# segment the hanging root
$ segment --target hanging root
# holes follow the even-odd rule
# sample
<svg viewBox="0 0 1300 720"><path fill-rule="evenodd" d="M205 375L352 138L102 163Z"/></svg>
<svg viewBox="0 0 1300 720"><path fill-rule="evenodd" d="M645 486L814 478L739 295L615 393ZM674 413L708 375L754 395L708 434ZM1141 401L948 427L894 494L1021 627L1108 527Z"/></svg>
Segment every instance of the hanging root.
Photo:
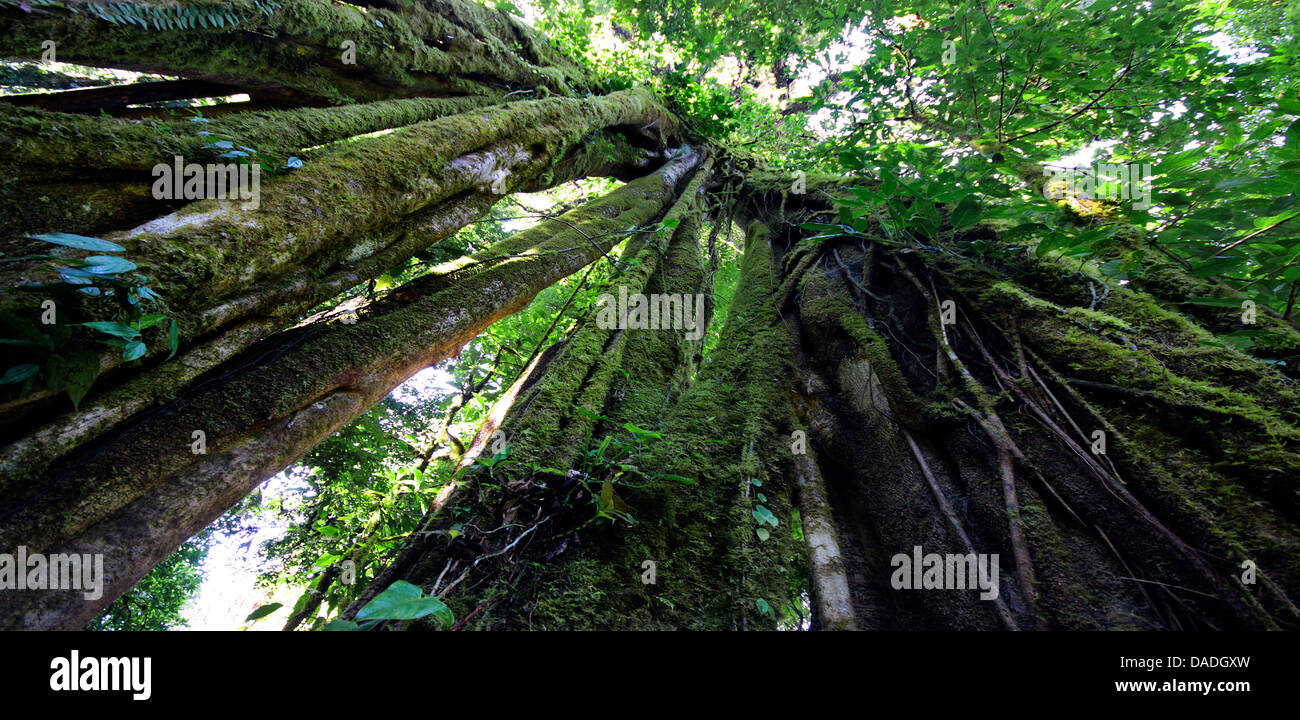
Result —
<svg viewBox="0 0 1300 720"><path fill-rule="evenodd" d="M1161 436L1177 443L1167 456L1146 456L1132 437L1165 432L1162 414L1227 417L1234 423L1267 423L1246 397L1228 392L1176 376L1203 367L1183 360L1175 351L1209 355L1186 320L1135 303L1127 290L1080 286L1079 308L1055 306L1027 294L1042 281L1054 299L1070 288L1048 270L989 272L951 253L828 240L809 248L792 230L781 302L797 310L802 351L839 385L817 393L838 418L835 433L823 433L820 465L845 466L857 482L868 531L887 553L927 541L933 526L904 491L909 474L928 492L934 518L968 554L1003 542L1015 562L1015 591L989 610L1002 627L1162 627L1166 628L1279 627L1296 621L1295 605L1276 575L1299 548L1288 494L1279 487L1272 504L1241 506L1233 495L1271 487L1255 476L1238 481L1216 478L1235 467L1193 459L1205 450L1188 437ZM1178 392L1088 373L1089 363L1107 359L1110 346L1134 364L1148 363ZM916 605L944 617L943 626L965 626L970 622L958 600L904 594L899 621L912 624ZM1232 569L1242 558L1268 558L1274 577L1257 576L1260 593L1236 580ZM1284 401L1277 418L1300 417L1294 388L1278 388L1274 374L1260 380ZM891 479L882 466L899 471L898 446L919 471ZM1078 344L1091 337L1098 348L1087 353L1051 345L1059 336ZM1178 476L1193 470L1215 482L1192 487ZM1294 450L1259 462L1294 462ZM1114 315L1116 302L1146 315ZM991 526L995 497L1002 525L1000 534ZM845 482L840 471L824 472L831 486ZM1270 436L1292 444L1290 427ZM1211 447L1234 451L1222 438Z"/></svg>

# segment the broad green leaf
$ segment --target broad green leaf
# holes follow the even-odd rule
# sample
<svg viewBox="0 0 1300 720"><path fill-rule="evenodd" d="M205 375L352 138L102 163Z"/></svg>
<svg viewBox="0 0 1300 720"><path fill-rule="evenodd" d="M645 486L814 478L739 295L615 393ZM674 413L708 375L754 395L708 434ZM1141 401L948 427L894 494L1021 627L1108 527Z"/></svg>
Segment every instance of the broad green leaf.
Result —
<svg viewBox="0 0 1300 720"><path fill-rule="evenodd" d="M73 403L75 408L79 408L79 403L88 392L98 374L100 366L99 355L91 350L74 356L68 363L66 378L64 382L68 394Z"/></svg>
<svg viewBox="0 0 1300 720"><path fill-rule="evenodd" d="M112 242L97 238L67 233L57 232L45 234L28 235L28 237L56 244L79 249L103 252L124 252L125 248Z"/></svg>
<svg viewBox="0 0 1300 720"><path fill-rule="evenodd" d="M255 621L272 614L276 611L283 607L283 603L273 602L261 606L256 609L247 616L244 622L247 623Z"/></svg>
<svg viewBox="0 0 1300 720"><path fill-rule="evenodd" d="M146 354L146 347L144 343L137 339L133 339L127 341L123 349L123 361L130 361L135 360Z"/></svg>
<svg viewBox="0 0 1300 720"><path fill-rule="evenodd" d="M363 627L354 622L340 619L334 619L325 625L322 629L324 631L361 631Z"/></svg>
<svg viewBox="0 0 1300 720"><path fill-rule="evenodd" d="M1012 240L1048 231L1049 229L1045 224L1034 222L1020 224L1002 233L1002 237L1006 240Z"/></svg>
<svg viewBox="0 0 1300 720"><path fill-rule="evenodd" d="M138 323L139 330L143 330L153 326L167 319L166 316L159 314L152 314L141 317Z"/></svg>
<svg viewBox="0 0 1300 720"><path fill-rule="evenodd" d="M108 321L92 321L79 324L90 327L101 332L125 339L131 339L137 337L140 333L136 328L120 323Z"/></svg>
<svg viewBox="0 0 1300 720"><path fill-rule="evenodd" d="M663 437L661 433L646 430L631 423L625 423L622 427L637 436L659 439Z"/></svg>
<svg viewBox="0 0 1300 720"><path fill-rule="evenodd" d="M167 359L174 357L178 349L179 345L178 324L176 320L172 318L168 335L168 344L170 352Z"/></svg>
<svg viewBox="0 0 1300 720"><path fill-rule="evenodd" d="M1246 262L1246 258L1225 258L1221 259L1217 259L1195 266L1190 270L1190 274L1201 277L1205 277L1222 275L1235 270L1243 266Z"/></svg>
<svg viewBox="0 0 1300 720"><path fill-rule="evenodd" d="M88 264L83 266L82 270L98 275L117 274L137 269L137 264L118 256L96 255L85 258Z"/></svg>
<svg viewBox="0 0 1300 720"><path fill-rule="evenodd" d="M1057 231L1053 231L1046 237L1041 240L1035 248L1035 254L1040 257L1047 255L1049 252L1071 246L1072 242L1072 238L1065 233Z"/></svg>
<svg viewBox="0 0 1300 720"><path fill-rule="evenodd" d="M958 203L951 214L951 221L954 227L958 229L964 228L975 224L980 218L982 214L982 208L977 198L973 195L969 195Z"/></svg>
<svg viewBox="0 0 1300 720"><path fill-rule="evenodd" d="M0 379L0 384L8 384L24 381L37 375L40 371L39 365L31 364L22 364L10 368Z"/></svg>
<svg viewBox="0 0 1300 720"><path fill-rule="evenodd" d="M453 624L454 618L449 608L438 598L426 595L420 588L406 581L398 580L372 600L357 615L358 620L371 619L416 619L432 615L445 625Z"/></svg>
<svg viewBox="0 0 1300 720"><path fill-rule="evenodd" d="M1288 211L1277 215L1255 218L1253 222L1254 227L1258 229L1262 229L1269 226L1296 215L1298 211Z"/></svg>
<svg viewBox="0 0 1300 720"><path fill-rule="evenodd" d="M327 567L342 559L343 555L331 553L326 553L316 560L313 564L313 566L320 567Z"/></svg>
<svg viewBox="0 0 1300 720"><path fill-rule="evenodd" d="M57 271L63 281L70 284L85 285L89 285L99 278L94 274L77 268L59 268Z"/></svg>

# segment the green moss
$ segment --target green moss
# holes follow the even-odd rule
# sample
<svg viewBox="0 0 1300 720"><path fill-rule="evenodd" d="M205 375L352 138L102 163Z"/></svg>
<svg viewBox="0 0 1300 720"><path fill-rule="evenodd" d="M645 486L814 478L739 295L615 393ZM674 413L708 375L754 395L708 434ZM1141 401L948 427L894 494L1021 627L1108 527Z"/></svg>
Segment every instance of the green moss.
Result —
<svg viewBox="0 0 1300 720"><path fill-rule="evenodd" d="M755 600L760 597L779 610L789 599L791 560L800 554L789 532L792 515L788 446L768 440L789 422L789 405L781 378L787 376L792 346L788 331L776 319L770 275L772 259L763 233L751 233L733 312L735 319L692 385L669 407L662 397L689 347L664 332L599 332L587 321L548 367L537 391L515 403L521 411L504 425L524 458L578 461L572 449L595 447L606 434L627 434L617 425L594 424L575 411L576 406L654 428L663 434L636 463L651 474L672 473L695 480L696 485L655 478L637 481L625 491L637 524L630 526L587 526L561 556L529 565L508 593L500 580L492 592L505 599L478 627L693 629L773 627L776 620L759 614ZM641 246L635 271L619 280L646 291L681 292L702 285L701 254L694 220L687 216L662 251L651 241ZM782 522L767 543L757 540L752 512L756 502L752 480L761 482L767 506ZM640 582L644 560L657 562L657 582L651 586ZM465 608L478 605L485 593L456 600Z"/></svg>
<svg viewBox="0 0 1300 720"><path fill-rule="evenodd" d="M827 294L801 305L802 323L811 328L837 328L848 334L858 351L869 364L872 372L879 376L882 384L890 389L891 410L909 427L920 428L925 426L926 409L924 403L915 395L894 359L886 342L868 326L864 318L846 297L836 294Z"/></svg>
<svg viewBox="0 0 1300 720"><path fill-rule="evenodd" d="M158 30L100 20L75 1L62 8L44 7L41 14L9 19L4 30L18 56L39 58L42 39L56 39L64 61L152 71L222 81L254 88L277 85L336 102L380 100L398 96L468 94L500 95L499 87L544 87L563 96L594 89L581 70L571 61L544 47L527 59L510 49L519 28L507 13L460 0L451 0L434 6L414 5L395 11L330 3L325 0L281 0L279 9L269 14L243 10L241 22L215 29ZM342 66L342 38L355 42L356 63Z"/></svg>

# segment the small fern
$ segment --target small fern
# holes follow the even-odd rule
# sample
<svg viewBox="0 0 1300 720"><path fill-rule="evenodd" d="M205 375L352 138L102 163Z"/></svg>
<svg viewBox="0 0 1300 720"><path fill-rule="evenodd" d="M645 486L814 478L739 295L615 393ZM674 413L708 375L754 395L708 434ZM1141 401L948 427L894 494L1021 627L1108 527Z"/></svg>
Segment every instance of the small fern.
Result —
<svg viewBox="0 0 1300 720"><path fill-rule="evenodd" d="M217 5L156 6L128 3L110 3L90 2L67 4L58 0L26 0L27 7L62 7L76 14L89 14L115 25L135 25L145 29L163 30L218 29L233 26L249 19L242 9L229 4ZM283 6L275 0L252 0L252 6L268 17ZM0 6L18 7L25 0L0 0Z"/></svg>

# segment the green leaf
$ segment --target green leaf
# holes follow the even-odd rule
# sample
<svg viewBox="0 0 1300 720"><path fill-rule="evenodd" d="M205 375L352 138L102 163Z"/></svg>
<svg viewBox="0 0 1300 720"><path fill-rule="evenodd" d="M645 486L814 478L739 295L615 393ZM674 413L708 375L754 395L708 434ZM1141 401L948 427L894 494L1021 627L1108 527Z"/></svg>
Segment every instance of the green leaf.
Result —
<svg viewBox="0 0 1300 720"><path fill-rule="evenodd" d="M857 200L868 206L873 206L878 203L880 199L879 195L874 192L870 189L865 187L855 187L849 188Z"/></svg>
<svg viewBox="0 0 1300 720"><path fill-rule="evenodd" d="M635 435L642 437L648 437L656 439L660 439L664 436L660 433L646 430L631 423L625 423L622 427Z"/></svg>
<svg viewBox="0 0 1300 720"><path fill-rule="evenodd" d="M261 606L256 609L247 616L244 622L247 623L258 620L271 614L283 607L283 603L273 602Z"/></svg>
<svg viewBox="0 0 1300 720"><path fill-rule="evenodd" d="M118 256L96 255L86 258L87 265L82 266L81 270L98 275L118 274L137 269L137 264Z"/></svg>
<svg viewBox="0 0 1300 720"><path fill-rule="evenodd" d="M136 328L120 323L108 321L93 321L80 324L105 333L128 340L137 337L140 333Z"/></svg>
<svg viewBox="0 0 1300 720"><path fill-rule="evenodd" d="M324 631L359 631L363 629L361 626L354 622L340 619L335 619L325 625L322 629Z"/></svg>
<svg viewBox="0 0 1300 720"><path fill-rule="evenodd" d="M686 484L696 485L699 484L695 480L678 475L672 474L661 474L656 477L663 479L671 480Z"/></svg>
<svg viewBox="0 0 1300 720"><path fill-rule="evenodd" d="M1072 239L1066 234L1061 232L1053 231L1045 238L1040 241L1035 249L1035 254L1040 257L1044 256L1050 252L1061 248L1070 246Z"/></svg>
<svg viewBox="0 0 1300 720"><path fill-rule="evenodd" d="M840 234L844 229L839 225L810 222L805 223L801 223L796 227L820 233L833 233Z"/></svg>
<svg viewBox="0 0 1300 720"><path fill-rule="evenodd" d="M894 195L898 187L898 180L893 174L886 171L881 172L879 189L880 195L888 197Z"/></svg>
<svg viewBox="0 0 1300 720"><path fill-rule="evenodd" d="M1234 270L1245 264L1245 258L1227 258L1223 259L1216 259L1192 268L1189 273L1194 276L1205 277L1225 274Z"/></svg>
<svg viewBox="0 0 1300 720"><path fill-rule="evenodd" d="M1253 222L1254 227L1258 229L1262 229L1286 219L1295 216L1299 211L1292 210L1276 215L1256 218Z"/></svg>
<svg viewBox="0 0 1300 720"><path fill-rule="evenodd" d="M765 523L775 527L779 526L779 519L768 509L762 505L757 505L752 513L755 518L760 524Z"/></svg>
<svg viewBox="0 0 1300 720"><path fill-rule="evenodd" d="M30 346L33 347L42 348L46 346L29 340L7 339L0 339L0 345Z"/></svg>
<svg viewBox="0 0 1300 720"><path fill-rule="evenodd" d="M141 317L137 325L140 330L143 330L153 326L167 319L166 316L159 314L152 314Z"/></svg>
<svg viewBox="0 0 1300 720"><path fill-rule="evenodd" d="M313 566L320 567L327 567L342 559L342 554L326 553L316 560L313 564Z"/></svg>
<svg viewBox="0 0 1300 720"><path fill-rule="evenodd" d="M176 353L179 346L178 325L176 320L172 318L168 336L168 344L170 351L167 359L171 359Z"/></svg>
<svg viewBox="0 0 1300 720"><path fill-rule="evenodd" d="M449 608L438 598L426 595L420 588L406 581L398 580L367 604L357 615L357 619L415 619L433 615L445 625L453 624L454 618Z"/></svg>
<svg viewBox="0 0 1300 720"><path fill-rule="evenodd" d="M1300 148L1300 120L1295 120L1284 133L1286 147L1295 150Z"/></svg>
<svg viewBox="0 0 1300 720"><path fill-rule="evenodd" d="M70 284L83 285L88 285L93 283L98 278L95 274L76 268L59 268L58 272L63 281Z"/></svg>
<svg viewBox="0 0 1300 720"><path fill-rule="evenodd" d="M87 351L74 356L68 363L64 385L69 396L73 403L75 408L79 408L79 403L88 392L98 374L100 364L98 354L92 351Z"/></svg>
<svg viewBox="0 0 1300 720"><path fill-rule="evenodd" d="M106 252L123 252L126 248L102 239L66 233L49 233L47 234L28 235L27 237L79 249Z"/></svg>
<svg viewBox="0 0 1300 720"><path fill-rule="evenodd" d="M765 528L760 527L756 529L756 534L758 538L762 541L767 541L770 537L770 532Z"/></svg>
<svg viewBox="0 0 1300 720"><path fill-rule="evenodd" d="M6 384L22 382L37 375L40 370L39 366L32 364L23 364L10 368L0 380L0 384Z"/></svg>
<svg viewBox="0 0 1300 720"><path fill-rule="evenodd" d="M1048 231L1049 229L1044 223L1030 222L1021 224L1002 233L1003 240L1011 240Z"/></svg>
<svg viewBox="0 0 1300 720"><path fill-rule="evenodd" d="M1171 156L1165 159L1155 166L1154 173L1159 174L1166 174L1192 165L1204 157L1206 150L1198 147Z"/></svg>
<svg viewBox="0 0 1300 720"><path fill-rule="evenodd" d="M594 413L581 407L575 405L574 408L577 413L585 418L595 421L596 420L611 421L611 419L605 416Z"/></svg>
<svg viewBox="0 0 1300 720"><path fill-rule="evenodd" d="M756 598L755 603L758 610L763 616L773 617L774 613L769 603L767 603L763 598Z"/></svg>
<svg viewBox="0 0 1300 720"><path fill-rule="evenodd" d="M973 195L969 195L958 203L951 214L951 221L954 227L959 229L974 225L980 218L982 214L982 208L977 198Z"/></svg>
<svg viewBox="0 0 1300 720"><path fill-rule="evenodd" d="M128 341L123 349L123 358L124 362L135 360L146 354L146 347L144 343L139 340L134 339Z"/></svg>

